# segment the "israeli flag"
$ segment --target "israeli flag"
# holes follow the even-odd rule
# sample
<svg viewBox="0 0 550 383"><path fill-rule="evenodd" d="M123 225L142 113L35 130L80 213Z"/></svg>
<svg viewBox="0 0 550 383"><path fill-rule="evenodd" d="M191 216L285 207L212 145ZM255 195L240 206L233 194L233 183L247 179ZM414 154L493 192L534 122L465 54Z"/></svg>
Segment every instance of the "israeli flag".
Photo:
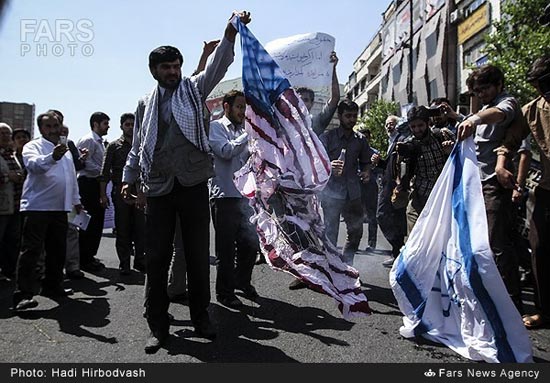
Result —
<svg viewBox="0 0 550 383"><path fill-rule="evenodd" d="M444 344L464 357L474 360L499 363L532 362L532 347L521 317L511 300L495 264L489 244L486 213L473 139L471 137L455 146L420 216L390 273L390 284L404 317L400 333L408 338L420 335L430 340Z"/></svg>

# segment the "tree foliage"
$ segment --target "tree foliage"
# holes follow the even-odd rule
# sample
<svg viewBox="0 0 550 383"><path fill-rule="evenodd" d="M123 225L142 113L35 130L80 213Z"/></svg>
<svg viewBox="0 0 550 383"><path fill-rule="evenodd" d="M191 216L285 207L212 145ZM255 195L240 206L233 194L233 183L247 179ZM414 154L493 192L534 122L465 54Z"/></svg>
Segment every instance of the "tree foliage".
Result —
<svg viewBox="0 0 550 383"><path fill-rule="evenodd" d="M371 133L371 138L369 142L370 146L383 152L384 152L388 145L388 139L385 127L385 120L390 115L398 115L399 105L397 102L390 102L382 99L379 99L372 103L365 116L364 115L359 122L360 130L368 129Z"/></svg>
<svg viewBox="0 0 550 383"><path fill-rule="evenodd" d="M534 60L550 50L550 27L541 26L538 22L538 18L542 15L544 7L548 4L548 0L505 0L502 4L501 11L502 17L500 21L494 23L495 31L484 38L487 44L484 49L487 54L490 63L502 69L505 75L506 89L519 100L521 104L525 104L536 96L536 91L526 80L526 75Z"/></svg>

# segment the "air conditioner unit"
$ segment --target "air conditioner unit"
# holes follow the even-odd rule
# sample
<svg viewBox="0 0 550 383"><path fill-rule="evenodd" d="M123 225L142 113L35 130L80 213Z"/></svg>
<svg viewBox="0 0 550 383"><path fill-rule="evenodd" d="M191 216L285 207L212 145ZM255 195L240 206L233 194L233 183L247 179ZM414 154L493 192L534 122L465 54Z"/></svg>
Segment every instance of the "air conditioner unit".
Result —
<svg viewBox="0 0 550 383"><path fill-rule="evenodd" d="M453 24L454 24L460 21L464 18L464 12L462 9L458 9L450 13L450 23Z"/></svg>

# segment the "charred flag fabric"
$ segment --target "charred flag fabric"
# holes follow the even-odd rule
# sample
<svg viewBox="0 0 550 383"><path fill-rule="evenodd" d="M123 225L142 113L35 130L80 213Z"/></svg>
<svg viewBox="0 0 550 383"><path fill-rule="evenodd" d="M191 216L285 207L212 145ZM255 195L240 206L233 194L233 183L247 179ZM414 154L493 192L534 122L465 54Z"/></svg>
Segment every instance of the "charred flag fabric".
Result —
<svg viewBox="0 0 550 383"><path fill-rule="evenodd" d="M486 214L474 143L471 137L454 148L420 216L390 273L390 283L404 317L400 333L405 337L421 336L446 345L464 357L471 359L497 363L532 362L532 350L529 338L520 316L509 296L495 264L489 242Z"/></svg>
<svg viewBox="0 0 550 383"><path fill-rule="evenodd" d="M243 56L242 80L247 103L245 128L249 135L249 151L251 155L246 165L234 175L234 182L243 195L248 198L255 212L252 219L256 225L263 254L272 268L290 273L303 281L312 289L329 295L338 301L338 307L345 319L371 312L366 297L362 291L358 271L341 261L338 251L326 239L323 225L319 212L320 205L316 195L324 188L330 176L330 162L323 146L311 128L311 119L306 107L274 61L245 25L234 17L233 23L240 33Z"/></svg>

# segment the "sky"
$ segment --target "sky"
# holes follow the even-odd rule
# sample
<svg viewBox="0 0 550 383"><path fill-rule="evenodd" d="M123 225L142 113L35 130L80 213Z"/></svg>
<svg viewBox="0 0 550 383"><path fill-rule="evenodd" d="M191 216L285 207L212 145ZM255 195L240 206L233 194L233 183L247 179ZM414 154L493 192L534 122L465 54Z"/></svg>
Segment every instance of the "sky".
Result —
<svg viewBox="0 0 550 383"><path fill-rule="evenodd" d="M89 116L96 111L106 112L111 118L110 129L106 138L110 141L120 136L119 117L123 112L134 112L139 98L150 91L156 84L148 69L147 61L150 51L161 45L172 45L178 47L184 56L183 75L188 77L197 65L204 41L220 38L233 10L246 10L251 12L252 20L248 27L263 45L274 39L311 32L323 32L334 36L339 60L337 71L340 83L344 84L353 70L353 63L376 33L382 21L382 14L390 4L390 0L341 0L337 1L313 0L240 1L218 0L201 1L131 0L10 0L0 23L0 101L21 102L36 104L36 115L49 109L59 109L65 116L65 123L70 129L69 138L76 140L89 132ZM239 39L235 47L235 60L227 72L225 79L240 77L241 67ZM35 126L35 137L40 134Z"/></svg>

